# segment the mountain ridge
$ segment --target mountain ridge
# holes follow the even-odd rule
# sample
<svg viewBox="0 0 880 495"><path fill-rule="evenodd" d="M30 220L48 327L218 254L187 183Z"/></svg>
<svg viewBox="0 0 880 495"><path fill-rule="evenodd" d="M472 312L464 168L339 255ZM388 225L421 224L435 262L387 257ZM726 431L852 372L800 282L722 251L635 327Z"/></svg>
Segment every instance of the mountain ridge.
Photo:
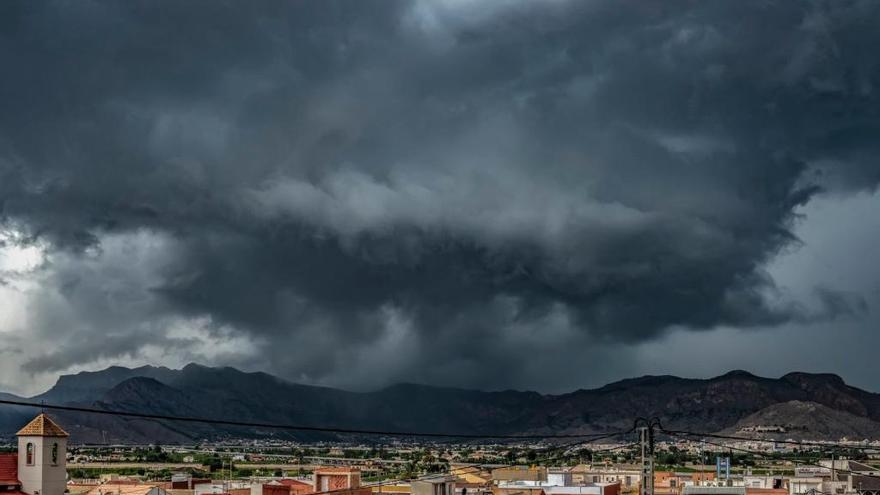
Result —
<svg viewBox="0 0 880 495"><path fill-rule="evenodd" d="M109 411L143 412L173 416L195 416L237 421L362 429L491 435L505 434L586 434L629 429L635 416L658 417L666 427L704 432L723 431L767 418L778 418L787 411L797 415L797 430L802 438L824 439L842 432L880 439L880 395L850 386L838 375L791 372L779 378L765 378L739 369L708 379L683 378L669 375L649 375L621 380L597 388L554 394L512 390L490 391L401 383L365 393L296 383L262 372L244 372L231 367L213 368L192 363L178 370L149 366L130 368L115 366L103 370L61 376L53 387L30 400L50 403L86 405ZM136 419L58 411L59 419L68 426L75 441L144 443L158 441L173 443L223 437L266 437L324 441L338 437L287 431ZM5 408L0 417L0 434L10 435L33 410ZM822 416L811 425L810 415L801 413L815 403ZM833 420L846 425L834 428Z"/></svg>

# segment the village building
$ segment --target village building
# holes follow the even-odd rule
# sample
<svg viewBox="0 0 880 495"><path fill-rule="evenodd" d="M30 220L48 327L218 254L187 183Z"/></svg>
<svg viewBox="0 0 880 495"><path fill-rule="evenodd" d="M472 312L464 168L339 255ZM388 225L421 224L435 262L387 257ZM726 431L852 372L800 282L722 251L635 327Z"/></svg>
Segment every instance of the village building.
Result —
<svg viewBox="0 0 880 495"><path fill-rule="evenodd" d="M16 453L0 454L0 491L5 495L64 495L66 487L66 458L68 434L45 414L40 414L16 433L18 440L18 449Z"/></svg>

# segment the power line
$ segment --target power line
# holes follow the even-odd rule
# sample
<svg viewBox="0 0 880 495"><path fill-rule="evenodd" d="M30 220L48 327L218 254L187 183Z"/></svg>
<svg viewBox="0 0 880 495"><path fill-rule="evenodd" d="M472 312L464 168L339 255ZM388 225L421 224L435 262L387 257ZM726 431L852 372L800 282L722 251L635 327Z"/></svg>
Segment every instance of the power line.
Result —
<svg viewBox="0 0 880 495"><path fill-rule="evenodd" d="M451 476L457 477L460 474L469 474L464 471L475 470L478 472L487 469L500 469L514 467L514 464L479 463L481 464L474 464L455 469L456 472L438 473L420 476L413 478L397 478L376 483L366 484L364 486L377 487L400 483L406 483L414 481L430 481L436 479L442 479Z"/></svg>
<svg viewBox="0 0 880 495"><path fill-rule="evenodd" d="M164 415L107 410L75 406L67 406L43 403L39 404L22 401L0 400L0 404L58 410L128 417L143 419L194 422L232 426L255 427L335 433L374 435L485 439L537 439L576 438L578 441L546 448L550 450L563 448L573 445L588 443L630 433L634 430L589 434L518 435L494 435L454 434L427 432L410 432L375 430L368 430L328 427L321 427L235 421L193 417ZM368 486L383 486L403 482L412 481L412 479L392 479ZM482 464L467 467L468 470L476 469L481 470L487 465L493 468L508 467L513 465ZM433 476L414 478L418 480L427 480L452 476L450 473L440 473ZM632 446L632 444L593 451L598 452L614 450ZM457 474L464 474L460 470Z"/></svg>
<svg viewBox="0 0 880 495"><path fill-rule="evenodd" d="M558 449L570 447L580 444L584 444L591 443L610 438L629 434L633 432L634 428L624 431L617 431L592 437L587 440L583 440L583 439L570 442L555 446L547 447L548 450Z"/></svg>
<svg viewBox="0 0 880 495"><path fill-rule="evenodd" d="M601 453L606 452L618 450L622 450L628 448L633 448L639 445L639 442L633 442L628 444L606 448L594 450L590 450L591 454Z"/></svg>
<svg viewBox="0 0 880 495"><path fill-rule="evenodd" d="M449 433L375 430L271 423L249 422L194 417L153 414L97 409L93 408L8 400L0 400L0 404L107 415L145 419L201 423L234 426L317 432L369 435L423 437L442 438L485 439L541 439L564 438L590 438L599 439L617 435L623 433L619 431L607 433L581 434L544 434L520 435L500 434L496 435L484 434Z"/></svg>
<svg viewBox="0 0 880 495"><path fill-rule="evenodd" d="M628 430L611 433L586 440L579 440L577 441L564 443L560 445L549 447L544 450L555 450L566 449L580 445L584 445L617 436L623 436L631 434L635 431L635 425ZM625 447L633 445L634 443L630 444L597 450L589 449L592 453L621 449Z"/></svg>
<svg viewBox="0 0 880 495"><path fill-rule="evenodd" d="M481 471L486 468L493 469L500 469L514 467L514 464L506 464L482 463L467 466L448 473L441 473L413 478L397 478L367 485L373 487L378 487L402 483L410 483L413 481L430 481L436 479L442 479L449 476L458 476L461 474L467 474L466 470L474 470ZM579 444L592 442L618 435L624 435L634 432L634 427L629 430L601 436L587 441L570 442L559 446L549 447L543 450L559 450ZM591 451L593 453L598 453L633 447L639 443L634 443Z"/></svg>
<svg viewBox="0 0 880 495"><path fill-rule="evenodd" d="M386 486L401 483L410 483L413 481L430 481L436 479L441 479L452 476L455 477L461 474L469 474L463 470L475 470L478 472L486 468L493 469L500 469L515 466L510 464L502 465L485 463L481 464L472 465L462 468L455 473L450 472L444 473L438 473L420 476L413 478L398 478L375 483L365 484L365 486L376 487Z"/></svg>
<svg viewBox="0 0 880 495"><path fill-rule="evenodd" d="M668 434L683 436L681 435L711 438L732 440L782 444L804 446L858 450L880 450L880 447L862 446L851 446L838 443L828 442L830 443L804 441L773 439L765 439L742 437L718 434L710 433L700 433L678 430L668 430L661 427L661 431Z"/></svg>
<svg viewBox="0 0 880 495"><path fill-rule="evenodd" d="M459 477L464 474L470 474L466 471L474 471L479 472L485 469L502 469L517 466L513 464L504 464L500 465L496 464L485 463L472 465L457 469L454 469L447 473L439 473L412 478L399 478L375 483L365 484L365 486L374 487L379 487L398 484L399 483L411 483L414 481L431 481L437 479L443 479L447 477ZM594 453L598 453L635 447L638 443L637 442L624 445L592 451Z"/></svg>
<svg viewBox="0 0 880 495"><path fill-rule="evenodd" d="M763 452L740 448L713 442L707 440L703 440L704 443L732 451L736 451L750 454L772 459L789 460L784 458L776 458L769 454ZM843 469L835 469L835 471L844 473L880 479L880 476L867 473L854 471ZM699 434L691 432L683 432L667 430L661 428L661 431L672 436L678 436L691 435L698 436ZM808 462L803 462L802 465L824 468L828 467L820 464Z"/></svg>

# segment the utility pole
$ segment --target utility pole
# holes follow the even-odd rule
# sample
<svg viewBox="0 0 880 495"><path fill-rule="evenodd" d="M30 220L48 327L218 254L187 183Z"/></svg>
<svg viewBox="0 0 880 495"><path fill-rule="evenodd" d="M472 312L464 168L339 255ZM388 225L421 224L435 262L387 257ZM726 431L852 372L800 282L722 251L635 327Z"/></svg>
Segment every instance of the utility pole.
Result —
<svg viewBox="0 0 880 495"><path fill-rule="evenodd" d="M699 460L700 464L700 481L701 487L705 481L704 477L705 463L705 459L704 444L701 439L700 448L700 456Z"/></svg>
<svg viewBox="0 0 880 495"><path fill-rule="evenodd" d="M837 481L836 477L835 462L835 458L834 453L832 450L831 457L831 481L833 482ZM832 488L833 492L831 493L836 493L836 486L832 485L834 487Z"/></svg>
<svg viewBox="0 0 880 495"><path fill-rule="evenodd" d="M641 448L641 460L642 466L640 495L654 495L654 456L653 433L653 423L646 421L647 426L639 427L640 442Z"/></svg>

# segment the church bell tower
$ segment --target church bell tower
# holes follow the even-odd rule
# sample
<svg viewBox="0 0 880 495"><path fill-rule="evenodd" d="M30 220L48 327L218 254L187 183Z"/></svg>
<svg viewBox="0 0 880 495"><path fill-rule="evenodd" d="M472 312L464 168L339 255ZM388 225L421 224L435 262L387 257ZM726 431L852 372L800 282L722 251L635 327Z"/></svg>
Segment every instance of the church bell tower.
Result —
<svg viewBox="0 0 880 495"><path fill-rule="evenodd" d="M29 495L63 495L66 488L66 451L68 434L45 414L40 414L17 433L18 439L18 475L21 482L21 491Z"/></svg>

